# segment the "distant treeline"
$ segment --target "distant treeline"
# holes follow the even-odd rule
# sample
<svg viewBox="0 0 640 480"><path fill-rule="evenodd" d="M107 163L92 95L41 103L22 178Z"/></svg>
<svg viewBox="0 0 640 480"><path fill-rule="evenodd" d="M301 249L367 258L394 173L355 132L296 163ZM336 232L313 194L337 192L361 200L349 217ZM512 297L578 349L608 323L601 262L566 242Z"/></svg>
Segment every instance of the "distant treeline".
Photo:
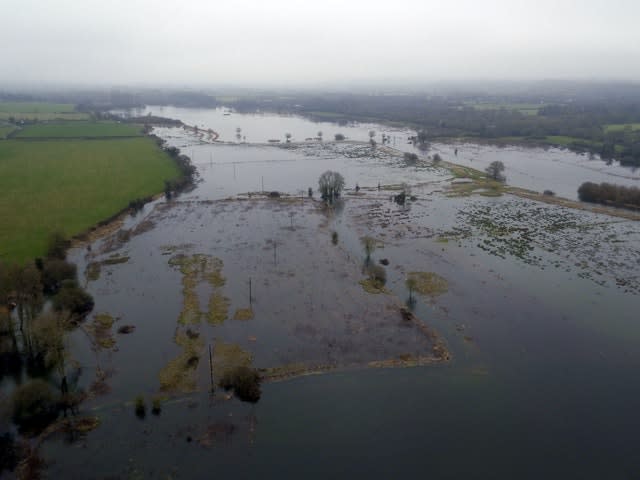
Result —
<svg viewBox="0 0 640 480"><path fill-rule="evenodd" d="M113 108L132 108L155 104L185 107L208 107L229 106L241 112L265 111L300 114L316 120L344 122L355 121L397 122L423 132L431 140L445 137L486 139L490 141L520 141L529 143L564 145L574 150L599 154L605 159L618 159L623 165L640 166L640 129L632 124L640 124L640 85L617 83L542 82L531 84L507 82L503 84L443 86L420 90L393 90L381 88L374 91L328 92L310 91L271 92L254 90L226 91L143 89L118 89L55 93L45 96L48 101L78 104L78 110L87 112L106 111Z"/></svg>
<svg viewBox="0 0 640 480"><path fill-rule="evenodd" d="M629 187L605 183L598 184L591 182L585 182L579 187L578 192L579 199L582 201L597 203L633 209L635 210L640 209L640 188L636 187Z"/></svg>

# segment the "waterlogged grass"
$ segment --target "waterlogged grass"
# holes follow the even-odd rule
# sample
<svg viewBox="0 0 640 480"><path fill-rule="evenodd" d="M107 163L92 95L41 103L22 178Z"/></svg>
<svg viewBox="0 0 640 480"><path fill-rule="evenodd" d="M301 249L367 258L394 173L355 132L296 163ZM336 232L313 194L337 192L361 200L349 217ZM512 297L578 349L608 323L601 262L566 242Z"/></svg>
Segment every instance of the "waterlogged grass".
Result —
<svg viewBox="0 0 640 480"><path fill-rule="evenodd" d="M195 391L197 387L196 374L196 370L199 363L204 345L203 341L197 333L196 334L189 330L185 331L177 331L175 338L175 343L183 348L183 351L175 358L169 361L167 365L160 371L159 376L160 386L161 390L168 392L181 392L186 393Z"/></svg>
<svg viewBox="0 0 640 480"><path fill-rule="evenodd" d="M407 278L414 280L413 290L422 295L433 297L440 295L448 291L448 284L447 280L433 272L410 272Z"/></svg>
<svg viewBox="0 0 640 480"><path fill-rule="evenodd" d="M372 278L367 278L358 282L366 292L372 294L387 294L389 293L382 282L379 281Z"/></svg>
<svg viewBox="0 0 640 480"><path fill-rule="evenodd" d="M239 320L244 321L253 319L254 315L253 310L250 308L239 308L241 309L237 309L234 315L233 319L235 320Z"/></svg>
<svg viewBox="0 0 640 480"><path fill-rule="evenodd" d="M14 138L34 139L41 138L89 138L112 137L130 137L141 136L141 130L139 126L112 122L89 122L78 121L74 122L69 122L38 124L25 127L14 134Z"/></svg>
<svg viewBox="0 0 640 480"><path fill-rule="evenodd" d="M0 260L21 262L45 254L48 234L59 230L69 237L80 233L126 208L132 199L150 196L164 190L164 180L179 177L179 171L170 157L148 137L116 140L78 140L29 142L16 140L0 141L0 250Z"/></svg>
<svg viewBox="0 0 640 480"><path fill-rule="evenodd" d="M211 295L209 303L209 310L207 318L210 324L215 325L220 325L224 323L228 318L228 313L230 305L230 302L228 298L221 294L217 292Z"/></svg>
<svg viewBox="0 0 640 480"><path fill-rule="evenodd" d="M253 358L251 353L243 349L238 344L228 344L221 341L217 340L214 347L213 366L214 377L217 379L221 378L224 374L238 367L250 367L252 363Z"/></svg>
<svg viewBox="0 0 640 480"><path fill-rule="evenodd" d="M87 331L91 337L95 346L98 350L103 349L111 349L116 346L116 341L112 334L112 328L115 320L110 314L96 314L91 324L86 326Z"/></svg>
<svg viewBox="0 0 640 480"><path fill-rule="evenodd" d="M474 194L479 194L483 196L495 197L500 196L505 192L506 187L505 183L488 178L484 172L468 167L453 165L449 168L454 177L459 180L450 184L447 193L447 197L462 197Z"/></svg>
<svg viewBox="0 0 640 480"><path fill-rule="evenodd" d="M228 318L229 301L216 290L224 286L225 280L222 274L223 263L220 259L202 254L189 255L179 254L169 258L169 264L179 268L183 276L182 280L183 292L183 307L177 323L184 325L199 324L204 314L200 309L200 303L196 289L197 285L202 282L208 282L214 289L209 302L209 310L207 317L211 324L221 324Z"/></svg>
<svg viewBox="0 0 640 480"><path fill-rule="evenodd" d="M104 260L95 262L91 262L86 266L85 273L85 279L88 281L95 281L99 279L101 273L101 269L103 265L114 265L126 263L129 261L130 257L128 256L113 256Z"/></svg>

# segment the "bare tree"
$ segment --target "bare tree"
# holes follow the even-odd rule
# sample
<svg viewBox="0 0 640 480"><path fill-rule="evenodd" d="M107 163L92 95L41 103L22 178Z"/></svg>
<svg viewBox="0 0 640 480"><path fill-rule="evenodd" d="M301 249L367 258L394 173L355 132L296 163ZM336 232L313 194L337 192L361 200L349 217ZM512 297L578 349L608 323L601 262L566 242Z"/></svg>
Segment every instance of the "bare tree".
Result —
<svg viewBox="0 0 640 480"><path fill-rule="evenodd" d="M505 169L504 164L500 161L494 161L484 170L491 179L502 182L506 181L506 177L502 173Z"/></svg>
<svg viewBox="0 0 640 480"><path fill-rule="evenodd" d="M344 177L340 173L332 171L326 171L319 177L319 188L322 198L330 203L339 196L345 184Z"/></svg>

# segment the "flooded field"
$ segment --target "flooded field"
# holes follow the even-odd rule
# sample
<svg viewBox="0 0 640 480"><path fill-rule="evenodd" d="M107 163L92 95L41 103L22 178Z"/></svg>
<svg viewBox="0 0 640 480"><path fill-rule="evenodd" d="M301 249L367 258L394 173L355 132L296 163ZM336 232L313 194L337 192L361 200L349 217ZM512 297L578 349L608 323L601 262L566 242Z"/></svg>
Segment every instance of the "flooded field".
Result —
<svg viewBox="0 0 640 480"><path fill-rule="evenodd" d="M640 304L640 223L512 196L451 195L453 173L422 158L415 166L406 164L401 151L357 142L314 142L276 146L211 144L181 129L156 129L156 133L194 159L201 178L195 189L174 199L155 201L109 235L71 253L96 302L94 313L112 317L89 317L89 328L74 331L69 342L69 353L79 367L79 386L95 393L81 407L82 414L100 417L100 427L86 436L52 435L42 448L52 478L198 478L211 475L387 478L405 476L525 478L633 478L638 468L634 445L640 423L635 411L640 387L634 380L640 362L638 308ZM265 378L259 403L244 403L218 387L211 393L211 381L237 365L257 368ZM337 170L345 177L346 189L337 204L326 208L315 189L321 172ZM134 398L161 402L161 412L136 417ZM308 134L272 119L266 137L289 128L294 136ZM402 187L408 194L404 205L395 200ZM536 151L535 158L569 153Z"/></svg>

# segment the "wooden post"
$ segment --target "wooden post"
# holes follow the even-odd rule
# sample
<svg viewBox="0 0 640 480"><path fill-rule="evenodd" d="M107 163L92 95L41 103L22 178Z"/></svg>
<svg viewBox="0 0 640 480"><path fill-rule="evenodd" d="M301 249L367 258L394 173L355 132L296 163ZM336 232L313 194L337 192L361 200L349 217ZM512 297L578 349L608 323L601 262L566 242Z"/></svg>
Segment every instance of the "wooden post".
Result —
<svg viewBox="0 0 640 480"><path fill-rule="evenodd" d="M212 394L214 390L214 379L213 372L212 353L212 348L210 343L209 346L209 351L210 369L210 373L211 389Z"/></svg>

